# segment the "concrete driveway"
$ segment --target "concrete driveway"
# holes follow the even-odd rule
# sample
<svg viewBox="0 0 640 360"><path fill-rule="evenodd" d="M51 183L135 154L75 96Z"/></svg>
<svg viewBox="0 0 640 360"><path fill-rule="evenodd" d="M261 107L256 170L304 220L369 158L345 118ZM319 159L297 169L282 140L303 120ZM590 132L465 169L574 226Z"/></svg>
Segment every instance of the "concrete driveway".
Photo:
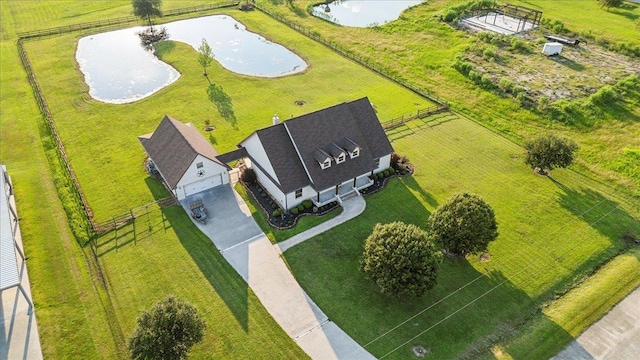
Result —
<svg viewBox="0 0 640 360"><path fill-rule="evenodd" d="M247 206L230 185L224 185L190 197L180 202L189 214L189 202L200 199L210 212L206 224L193 221L213 242L225 258L244 279L270 314L287 334L313 359L376 359L359 345L326 316L301 288L280 256L279 252L255 223Z"/></svg>
<svg viewBox="0 0 640 360"><path fill-rule="evenodd" d="M600 320L587 329L583 334L573 341L562 351L551 359L553 360L591 360L595 359L608 360L634 360L640 358L640 288L637 288Z"/></svg>

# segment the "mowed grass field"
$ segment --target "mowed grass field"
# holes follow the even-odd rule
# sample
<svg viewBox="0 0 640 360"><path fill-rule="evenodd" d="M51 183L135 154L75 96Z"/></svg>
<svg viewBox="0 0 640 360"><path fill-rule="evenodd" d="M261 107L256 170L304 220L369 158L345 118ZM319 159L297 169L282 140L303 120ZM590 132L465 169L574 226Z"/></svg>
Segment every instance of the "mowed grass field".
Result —
<svg viewBox="0 0 640 360"><path fill-rule="evenodd" d="M519 102L512 98L505 98L492 92L483 90L452 68L456 55L464 53L475 41L475 34L455 28L438 20L445 8L466 1L432 0L413 7L403 12L398 20L376 28L353 28L336 25L310 15L304 10L315 1L296 1L293 9L278 1L258 0L261 5L293 22L341 46L387 70L436 93L450 102L453 108L468 113L477 121L518 143L544 132L556 131L574 139L580 146L575 167L635 195L640 191L640 174L634 164L637 158L634 151L640 150L640 108L637 96L627 103L623 112L615 107L605 109L596 121L597 125L588 127L571 126L543 117L521 107ZM640 14L640 5L626 2L624 9L600 9L596 1L586 0L546 1L525 0L508 3L529 7L543 11L543 18L562 21L569 30L576 32L591 31L594 36L613 42L624 41L639 45L640 33L636 22ZM595 45L590 40L585 49ZM640 70L640 59L631 59L637 62ZM530 56L541 56L536 52Z"/></svg>
<svg viewBox="0 0 640 360"><path fill-rule="evenodd" d="M419 344L429 348L433 358L479 357L484 343L505 341L511 338L522 325L533 319L555 329L557 333L540 359L550 355L575 335L563 332L561 327L537 312L542 304L554 299L555 295L600 264L618 253L623 246L622 236L626 233L640 234L639 207L614 193L610 189L569 170L554 170L549 178L536 175L522 163L523 152L520 147L467 119L451 114L443 114L388 132L396 151L408 157L416 169L414 176L392 180L385 190L367 197L367 210L358 218L291 249L284 254L297 279L318 305L340 326L377 357L403 359L411 356L411 346ZM376 223L402 221L426 228L427 217L437 206L455 193L464 191L480 195L494 208L499 225L499 238L489 246L490 261L483 261L476 255L464 260L444 259L437 286L418 299L392 299L384 297L359 269L364 242ZM586 316L586 311L580 327L588 326L593 319ZM638 279L634 271L620 282Z"/></svg>
<svg viewBox="0 0 640 360"><path fill-rule="evenodd" d="M197 52L184 43L166 43L159 46L159 56L182 74L178 81L148 98L131 104L121 105L106 104L91 99L75 59L75 48L79 34L70 34L31 41L25 43L37 76L53 114L57 127L81 186L99 222L154 200L153 192L161 191L159 184L148 179L142 165L146 155L136 136L153 132L166 113L182 122L190 122L202 130L208 118L217 129L206 135L220 153L235 149L236 145L253 131L271 125L272 114L277 113L283 120L347 101L367 96L374 105L381 120L390 119L431 106L429 101L334 53L258 11L242 12L229 8L218 12L233 16L250 30L287 47L305 59L309 66L305 72L297 75L267 79L239 75L226 70L216 61L208 71L211 82L220 87L230 99L234 119L225 118L220 115L215 104L210 101L206 91L209 84L197 62ZM304 105L295 105L298 100L305 101Z"/></svg>

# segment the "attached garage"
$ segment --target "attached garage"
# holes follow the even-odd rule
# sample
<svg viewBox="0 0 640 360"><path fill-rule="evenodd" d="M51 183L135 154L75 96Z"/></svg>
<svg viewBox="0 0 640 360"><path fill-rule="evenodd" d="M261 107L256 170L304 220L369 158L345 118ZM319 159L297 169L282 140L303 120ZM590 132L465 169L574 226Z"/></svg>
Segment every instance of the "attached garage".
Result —
<svg viewBox="0 0 640 360"><path fill-rule="evenodd" d="M218 186L229 183L229 168L217 158L218 153L197 129L190 124L184 124L166 115L154 133L138 137L150 160L158 171L166 184L176 198L180 200Z"/></svg>

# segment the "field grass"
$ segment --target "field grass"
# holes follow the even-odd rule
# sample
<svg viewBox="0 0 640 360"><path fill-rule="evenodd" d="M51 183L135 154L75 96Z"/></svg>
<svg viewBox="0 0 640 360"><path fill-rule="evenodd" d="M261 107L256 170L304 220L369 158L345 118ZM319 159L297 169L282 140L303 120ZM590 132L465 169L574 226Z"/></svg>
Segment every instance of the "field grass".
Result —
<svg viewBox="0 0 640 360"><path fill-rule="evenodd" d="M295 247L285 253L287 261L302 286L327 315L377 357L404 358L409 356L412 345L419 344L429 348L434 358L477 357L487 339L509 339L522 324L535 316L539 306L553 298L601 263L616 255L623 248L622 235L627 232L640 235L639 208L635 202L632 206L608 188L568 170L555 170L550 177L537 176L522 163L523 150L516 145L469 120L451 115L438 115L424 123L417 121L388 134L396 151L409 157L417 170L413 176L392 181L386 189L367 198L367 209L357 219ZM477 255L464 260L445 260L439 275L438 285L421 298L396 300L383 297L359 270L363 243L376 223L386 223L399 220L425 228L428 215L437 205L461 190L479 194L494 208L499 225L500 238L489 246L490 261L482 262ZM592 319L577 320L583 328ZM547 321L546 326L555 328L553 321ZM558 338L566 342L570 335ZM599 291L598 296L608 296Z"/></svg>
<svg viewBox="0 0 640 360"><path fill-rule="evenodd" d="M402 13L399 20L376 28L352 28L335 25L307 14L305 8L314 1L297 1L293 10L280 1L260 0L260 4L293 22L343 47L351 50L355 55L364 57L381 67L430 90L449 101L454 109L464 111L483 124L519 143L540 133L554 131L573 138L580 146L576 167L615 186L619 186L620 190L637 195L640 190L640 174L629 171L629 167L621 166L629 161L628 151L640 149L640 120L637 112L621 113L614 108L605 109L596 127L586 128L571 126L538 115L521 107L519 102L479 88L451 67L457 55L463 53L475 40L475 35L452 27L439 21L439 17L445 7L451 5L452 1L440 0L428 1ZM545 18L565 20L568 29L576 32L591 29L595 35L614 42L619 40L638 43L637 30L634 21L640 12L640 7L633 5L623 10L599 10L595 1L585 0L571 1L540 1L528 0L515 3L541 9Z"/></svg>
<svg viewBox="0 0 640 360"><path fill-rule="evenodd" d="M256 129L270 125L270 120L275 112L284 119L313 111L339 103L367 96L375 105L381 120L394 118L430 106L430 102L334 53L259 12L244 13L229 8L222 12L231 15L254 31L282 44L302 56L310 65L307 71L299 75L268 79L238 75L224 69L216 62L209 70L211 81L221 88L231 99L235 120L230 121L219 114L216 107L207 97L207 80L202 76L195 50L182 43L166 43L159 50L161 58L179 70L182 75L178 81L149 98L128 105L109 105L92 100L75 61L75 44L78 34L70 34L27 42L26 47L50 107L70 159L85 194L98 220L102 221L153 200L152 193L159 185L149 182L154 189L149 188L142 165L145 155L136 137L153 131L164 115L168 114L184 122L190 122L203 129L205 119L209 119L217 130L207 135L220 153L234 149L237 144ZM305 106L295 105L296 100L305 100Z"/></svg>
<svg viewBox="0 0 640 360"><path fill-rule="evenodd" d="M244 186L237 184L234 188L245 201L251 213L253 218L272 243L275 243L283 241L295 235L337 216L342 212L342 208L340 207L321 216L305 216L299 219L297 223L293 228L281 230L273 227L269 224L265 215L253 197L249 194Z"/></svg>
<svg viewBox="0 0 640 360"><path fill-rule="evenodd" d="M629 293L640 286L640 250L636 248L621 255L608 263L596 273L560 299L544 309L541 316L525 326L514 340L500 350L514 358L532 358L545 359L553 356L563 349L566 344L567 334L572 338L578 337L585 329L585 325L596 322ZM594 294L605 294L608 296L594 296ZM559 326L548 326L554 324Z"/></svg>
<svg viewBox="0 0 640 360"><path fill-rule="evenodd" d="M133 332L138 314L169 294L173 294L192 303L197 307L207 324L203 341L195 346L191 352L191 358L229 358L238 359L271 357L280 359L305 358L304 352L293 342L264 309L258 299L243 280L221 255L209 238L197 229L180 206L173 206L162 211L156 210L117 231L113 231L97 239L97 255L108 283L115 314L113 326L123 339Z"/></svg>

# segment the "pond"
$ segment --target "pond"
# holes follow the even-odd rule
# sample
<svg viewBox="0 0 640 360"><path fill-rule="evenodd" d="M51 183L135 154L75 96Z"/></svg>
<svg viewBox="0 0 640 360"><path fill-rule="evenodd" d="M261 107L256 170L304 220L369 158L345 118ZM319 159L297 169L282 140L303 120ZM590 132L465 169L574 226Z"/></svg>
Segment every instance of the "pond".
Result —
<svg viewBox="0 0 640 360"><path fill-rule="evenodd" d="M144 50L137 35L145 27L133 27L84 37L79 40L76 55L76 59L90 89L89 93L94 99L109 103L122 104L134 102L149 96L176 81L181 76L177 70L160 60L150 52ZM215 15L164 24L170 36L168 40L184 42L197 50L204 37L213 50L215 60L227 69L238 74L262 77L278 77L303 72L307 67L306 61L283 46L269 41L257 34L247 31L245 26L228 15ZM197 57L194 53L193 64L197 66Z"/></svg>
<svg viewBox="0 0 640 360"><path fill-rule="evenodd" d="M396 20L405 9L423 2L423 0L336 0L327 5L323 4L313 7L313 15L340 25L352 27L370 27L384 24L390 21Z"/></svg>

